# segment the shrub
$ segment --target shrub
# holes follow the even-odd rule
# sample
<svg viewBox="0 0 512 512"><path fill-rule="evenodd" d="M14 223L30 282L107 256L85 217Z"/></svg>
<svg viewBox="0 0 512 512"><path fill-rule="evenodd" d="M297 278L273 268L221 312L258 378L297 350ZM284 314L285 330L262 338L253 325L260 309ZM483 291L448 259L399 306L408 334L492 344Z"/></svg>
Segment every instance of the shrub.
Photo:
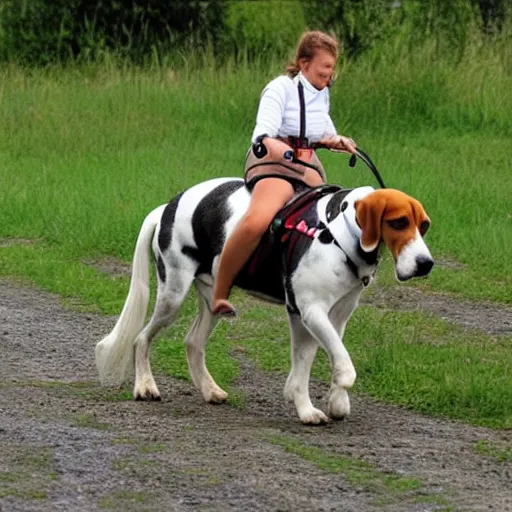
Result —
<svg viewBox="0 0 512 512"><path fill-rule="evenodd" d="M238 55L243 54L251 58L264 56L270 52L275 55L283 56L289 54L295 48L301 33L306 29L306 25L302 3L298 0L292 0L284 2L277 0L261 0L257 1L245 0L235 0L227 3L225 22L225 29L223 45L224 51L228 53L233 52Z"/></svg>
<svg viewBox="0 0 512 512"><path fill-rule="evenodd" d="M94 57L104 50L110 50L137 61L155 51L168 51L192 42L197 46L219 38L222 25L224 0L187 0L170 2L166 0L121 0L113 1L89 0L0 0L1 43L0 48L2 58L32 64L45 64L57 61L64 61L71 57L88 56Z"/></svg>

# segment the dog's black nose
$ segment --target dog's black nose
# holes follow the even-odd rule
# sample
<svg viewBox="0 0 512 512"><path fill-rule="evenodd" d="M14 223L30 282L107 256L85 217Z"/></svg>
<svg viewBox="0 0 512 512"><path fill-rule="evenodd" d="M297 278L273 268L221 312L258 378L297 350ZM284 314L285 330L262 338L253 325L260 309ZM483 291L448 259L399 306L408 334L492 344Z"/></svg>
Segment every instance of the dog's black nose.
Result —
<svg viewBox="0 0 512 512"><path fill-rule="evenodd" d="M423 257L420 257L416 258L416 267L417 269L415 275L417 277L425 276L429 274L434 264L434 262L431 258Z"/></svg>

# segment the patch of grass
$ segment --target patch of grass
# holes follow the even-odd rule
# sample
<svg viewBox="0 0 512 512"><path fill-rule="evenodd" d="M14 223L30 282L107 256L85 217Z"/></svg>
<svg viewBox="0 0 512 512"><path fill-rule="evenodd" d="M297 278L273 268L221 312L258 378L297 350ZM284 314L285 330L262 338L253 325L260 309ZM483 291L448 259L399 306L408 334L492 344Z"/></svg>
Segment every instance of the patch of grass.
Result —
<svg viewBox="0 0 512 512"><path fill-rule="evenodd" d="M241 410L245 410L246 406L246 397L243 391L234 387L228 387L227 391L229 395L227 400L227 404Z"/></svg>
<svg viewBox="0 0 512 512"><path fill-rule="evenodd" d="M137 448L139 455L129 456L115 460L112 464L112 468L116 471L123 472L137 473L142 467L159 467L160 461L149 458L144 458L145 455L154 454L164 450L144 451L144 445ZM136 444L135 439L132 445Z"/></svg>
<svg viewBox="0 0 512 512"><path fill-rule="evenodd" d="M207 483L207 486L210 487L215 487L219 486L223 484L223 481L216 475L211 475Z"/></svg>
<svg viewBox="0 0 512 512"><path fill-rule="evenodd" d="M53 449L49 447L35 447L33 448L25 448L19 451L16 457L16 463L22 466L26 469L29 469L34 471L51 469L53 466Z"/></svg>
<svg viewBox="0 0 512 512"><path fill-rule="evenodd" d="M128 386L124 386L122 390L116 391L100 387L97 382L87 381L80 381L68 382L56 380L50 381L30 380L24 381L15 381L0 383L0 387L34 387L56 391L62 394L71 394L82 398L96 400L104 400L114 402L133 400L133 395L131 390Z"/></svg>
<svg viewBox="0 0 512 512"><path fill-rule="evenodd" d="M47 492L45 491L33 489L22 489L12 488L10 489L0 489L0 498L9 497L14 497L22 499L33 500L46 500L48 497Z"/></svg>
<svg viewBox="0 0 512 512"><path fill-rule="evenodd" d="M121 490L109 494L101 498L98 503L98 507L101 509L118 509L122 506L133 505L142 505L151 503L152 498L149 493L125 490Z"/></svg>
<svg viewBox="0 0 512 512"><path fill-rule="evenodd" d="M473 445L473 451L478 454L484 455L492 458L498 462L507 462L512 461L512 448L502 448L495 445L487 440L480 440Z"/></svg>
<svg viewBox="0 0 512 512"><path fill-rule="evenodd" d="M379 471L372 465L367 462L350 456L328 453L317 447L307 445L296 439L286 436L273 436L266 439L273 444L280 446L286 451L300 457L321 469L330 473L343 475L349 484L360 487L379 496L378 500L383 500L388 503L418 499L417 492L421 492L422 486L421 480L417 478L411 478ZM445 497L428 495L431 502L440 503Z"/></svg>
<svg viewBox="0 0 512 512"><path fill-rule="evenodd" d="M108 430L112 428L110 424L104 422L100 422L94 413L84 413L82 414L75 415L72 421L72 426L83 428L91 428L104 431Z"/></svg>
<svg viewBox="0 0 512 512"><path fill-rule="evenodd" d="M117 392L109 391L105 393L102 393L102 398L105 400L114 402L129 401L133 400L133 391L127 389Z"/></svg>
<svg viewBox="0 0 512 512"><path fill-rule="evenodd" d="M442 495L431 495L421 494L410 499L412 503L423 504L431 504L436 506L435 511L438 512L454 512L457 510L455 506L451 505L449 499Z"/></svg>
<svg viewBox="0 0 512 512"><path fill-rule="evenodd" d="M65 299L75 299L79 297L82 311L99 312L106 314L118 314L124 303L127 291L127 278L110 278L94 268L85 265L60 250L47 245L38 243L31 246L15 246L2 248L0 258L3 268L9 267L9 276L22 277L27 283L58 294Z"/></svg>
<svg viewBox="0 0 512 512"><path fill-rule="evenodd" d="M10 472L0 472L0 482L11 482L9 483L15 482L21 479L22 475Z"/></svg>
<svg viewBox="0 0 512 512"><path fill-rule="evenodd" d="M360 306L347 326L344 341L359 375L353 391L367 393L382 400L402 405L423 413L444 416L494 428L510 428L512 424L512 395L507 391L512 369L511 337L494 337L467 333L462 329L432 316L418 312L395 312ZM262 370L288 372L290 363L287 320L284 314L279 315L277 306L268 305L247 301L245 313L240 316L239 328L246 338L244 342L247 354ZM329 362L324 352L319 350L313 369L313 376L329 383L331 374ZM266 314L271 321L257 323L254 319Z"/></svg>
<svg viewBox="0 0 512 512"><path fill-rule="evenodd" d="M48 496L47 488L51 486L52 482L58 479L58 475L54 470L53 448L44 446L17 446L13 445L3 446L0 445L0 453L2 453L2 459L3 465L9 469L9 471L0 472L0 498L9 496L28 500L45 500Z"/></svg>
<svg viewBox="0 0 512 512"><path fill-rule="evenodd" d="M204 485L207 487L214 487L222 485L223 481L219 478L217 474L212 473L211 469L200 467L189 467L177 473L183 475L191 475L204 477Z"/></svg>
<svg viewBox="0 0 512 512"><path fill-rule="evenodd" d="M144 444L141 446L139 446L138 451L142 454L160 453L166 451L167 447L164 443L147 443L149 444Z"/></svg>

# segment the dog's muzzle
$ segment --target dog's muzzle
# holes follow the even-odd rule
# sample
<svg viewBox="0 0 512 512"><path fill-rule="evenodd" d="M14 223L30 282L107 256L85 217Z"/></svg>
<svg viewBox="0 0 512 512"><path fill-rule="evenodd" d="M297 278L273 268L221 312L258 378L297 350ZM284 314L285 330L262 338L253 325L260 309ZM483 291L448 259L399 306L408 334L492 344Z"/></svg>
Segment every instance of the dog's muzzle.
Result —
<svg viewBox="0 0 512 512"><path fill-rule="evenodd" d="M419 237L408 244L404 247L398 256L395 268L396 276L399 281L406 281L414 277L425 277L431 272L434 262L429 250L421 237Z"/></svg>
<svg viewBox="0 0 512 512"><path fill-rule="evenodd" d="M416 272L415 277L423 277L428 275L431 271L433 267L434 263L433 259L430 258L420 257L416 259L417 268Z"/></svg>
<svg viewBox="0 0 512 512"><path fill-rule="evenodd" d="M433 267L434 263L433 258L427 258L422 256L417 258L416 257L414 269L412 272L408 272L404 273L399 271L398 268L396 273L398 280L403 282L415 277L424 277L428 275L431 271Z"/></svg>

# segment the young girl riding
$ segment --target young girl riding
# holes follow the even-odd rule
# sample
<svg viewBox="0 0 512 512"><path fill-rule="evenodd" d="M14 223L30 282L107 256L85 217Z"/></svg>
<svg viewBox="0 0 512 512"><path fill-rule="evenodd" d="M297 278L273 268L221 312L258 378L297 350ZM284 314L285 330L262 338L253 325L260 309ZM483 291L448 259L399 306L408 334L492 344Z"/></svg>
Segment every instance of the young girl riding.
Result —
<svg viewBox="0 0 512 512"><path fill-rule="evenodd" d="M262 236L279 210L302 188L322 185L326 180L325 172L314 149L320 145L327 148L355 153L357 144L351 139L338 134L329 114L329 88L332 82L339 51L337 40L323 32L311 31L303 34L298 43L294 63L288 66L285 74L274 79L264 88L260 100L252 142L245 164L245 179L247 187L252 191L249 208L226 242L220 257L215 281L212 314L235 316L235 309L228 300L233 281L256 248Z"/></svg>

